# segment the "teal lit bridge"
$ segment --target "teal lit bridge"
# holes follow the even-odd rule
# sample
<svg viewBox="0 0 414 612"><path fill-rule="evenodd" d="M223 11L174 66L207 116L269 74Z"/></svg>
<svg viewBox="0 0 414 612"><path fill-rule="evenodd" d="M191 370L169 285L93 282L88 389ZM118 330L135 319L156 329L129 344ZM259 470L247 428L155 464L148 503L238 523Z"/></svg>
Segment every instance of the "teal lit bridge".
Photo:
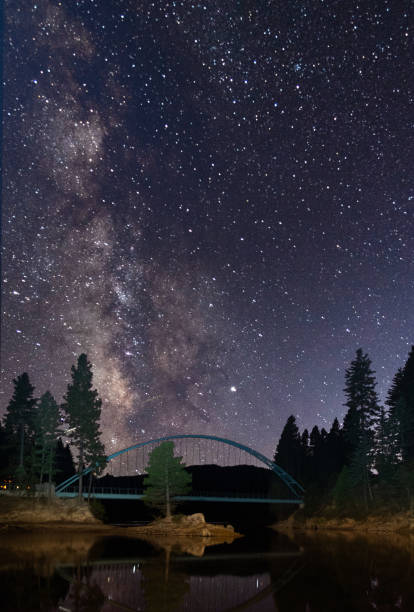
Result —
<svg viewBox="0 0 414 612"><path fill-rule="evenodd" d="M215 491L195 491L193 495L176 497L176 501L197 501L282 504L303 504L304 489L293 477L263 454L247 446L226 438L210 435L183 434L166 436L138 443L108 456L108 474L120 477L135 477L145 474L150 453L154 447L166 441L174 441L176 455L182 456L187 467L199 465L222 466L241 466L252 465L265 468L276 477L277 482L283 483L285 493L274 495L271 489L265 492L236 492L226 493ZM98 499L137 500L142 498L144 493L142 487L100 486L98 479L92 485L91 496ZM75 474L56 487L56 496L61 497L77 497L79 474ZM82 472L83 477L94 471L91 465ZM88 492L84 491L83 496L88 498Z"/></svg>

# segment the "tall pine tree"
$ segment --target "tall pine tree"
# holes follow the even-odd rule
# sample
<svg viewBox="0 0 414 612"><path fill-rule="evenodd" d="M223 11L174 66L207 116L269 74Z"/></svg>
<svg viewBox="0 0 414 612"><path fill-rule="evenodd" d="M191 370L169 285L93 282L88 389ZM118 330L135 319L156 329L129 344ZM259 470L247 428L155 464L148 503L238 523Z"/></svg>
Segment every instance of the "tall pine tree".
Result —
<svg viewBox="0 0 414 612"><path fill-rule="evenodd" d="M55 455L59 433L60 419L60 414L58 405L50 392L46 391L41 397L39 403L37 413L35 419L35 435L36 457L36 464L39 474L39 482L42 483L45 475L47 479L50 485L54 476Z"/></svg>
<svg viewBox="0 0 414 612"><path fill-rule="evenodd" d="M371 469L375 460L374 433L378 423L380 409L375 388L376 384L375 373L371 368L371 362L368 356L359 348L356 352L356 357L351 363L345 374L345 394L348 411L344 419L343 430L346 454L346 462L349 467L349 472L354 485L354 491L359 493L364 502L364 509L367 511L372 500L372 489L371 485L372 475Z"/></svg>
<svg viewBox="0 0 414 612"><path fill-rule="evenodd" d="M378 423L375 433L375 468L377 472L377 500L382 507L390 509L398 507L398 503L401 499L398 477L400 472L399 468L401 463L401 450L398 443L399 437L395 422L388 411L388 414L383 406L381 408Z"/></svg>
<svg viewBox="0 0 414 612"><path fill-rule="evenodd" d="M330 478L330 485L332 478L336 479L343 467L345 458L344 451L343 434L337 418L335 418L327 437L326 446L326 463Z"/></svg>
<svg viewBox="0 0 414 612"><path fill-rule="evenodd" d="M60 437L57 442L56 450L55 455L54 472L56 479L57 485L73 475L75 471L75 467L72 455L69 444L64 445Z"/></svg>
<svg viewBox="0 0 414 612"><path fill-rule="evenodd" d="M72 381L68 386L62 407L66 415L66 419L69 426L69 436L77 450L77 468L80 475L79 482L79 497L82 496L83 483L81 474L85 467L92 466L95 473L100 473L106 465L106 459L103 445L100 439L99 423L101 412L101 401L96 390L92 388L92 367L85 354L81 354L78 359L76 367L72 366L71 372L72 376Z"/></svg>
<svg viewBox="0 0 414 612"><path fill-rule="evenodd" d="M34 424L37 400L33 397L34 387L30 382L28 374L25 372L13 380L14 386L14 392L6 411L5 420L5 428L8 444L11 448L11 465L16 468L16 474L19 481L25 480L26 475L25 460L30 454L34 431ZM18 449L18 454L15 454L14 449Z"/></svg>
<svg viewBox="0 0 414 612"><path fill-rule="evenodd" d="M392 385L388 394L387 403L390 408L390 418L396 422L398 439L400 446L403 461L407 461L414 462L414 345L412 347L407 360L403 368L398 370L393 380Z"/></svg>
<svg viewBox="0 0 414 612"><path fill-rule="evenodd" d="M389 418L391 433L391 442L395 447L400 461L396 473L396 480L398 484L400 502L404 508L408 507L414 513L414 346L412 346L405 365L397 371L388 395L387 402L389 406Z"/></svg>
<svg viewBox="0 0 414 612"><path fill-rule="evenodd" d="M296 479L301 480L302 465L303 457L301 440L295 417L292 414L288 419L282 431L276 450L274 457L274 462L285 470Z"/></svg>
<svg viewBox="0 0 414 612"><path fill-rule="evenodd" d="M312 429L310 434L309 457L309 474L310 482L315 483L319 482L320 478L321 448L322 450L322 437L318 427L315 425Z"/></svg>
<svg viewBox="0 0 414 612"><path fill-rule="evenodd" d="M376 426L379 416L380 411L377 394L375 390L376 383L375 378L375 373L371 368L371 362L367 354L364 355L362 349L358 349L356 353L356 357L351 363L345 374L345 388L344 390L347 402L344 404L348 407L348 411L344 418L343 431L348 453L348 460L355 450L361 440L362 434L371 431Z"/></svg>

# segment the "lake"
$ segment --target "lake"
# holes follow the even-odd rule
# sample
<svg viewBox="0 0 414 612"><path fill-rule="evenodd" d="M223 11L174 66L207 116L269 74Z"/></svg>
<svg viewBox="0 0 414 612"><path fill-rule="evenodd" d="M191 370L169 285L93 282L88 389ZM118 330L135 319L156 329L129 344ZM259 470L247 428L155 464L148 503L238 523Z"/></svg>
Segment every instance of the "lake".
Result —
<svg viewBox="0 0 414 612"><path fill-rule="evenodd" d="M414 539L407 536L363 536L350 533L310 533L289 537L268 528L251 532L230 544L204 546L197 537L179 547L135 539L94 535L86 532L39 532L31 535L23 532L3 532L0 542L0 562L3 611L84 612L113 612L121 610L149 612L154 611L167 612L180 611L211 612L247 610L253 612L287 612L414 611Z"/></svg>

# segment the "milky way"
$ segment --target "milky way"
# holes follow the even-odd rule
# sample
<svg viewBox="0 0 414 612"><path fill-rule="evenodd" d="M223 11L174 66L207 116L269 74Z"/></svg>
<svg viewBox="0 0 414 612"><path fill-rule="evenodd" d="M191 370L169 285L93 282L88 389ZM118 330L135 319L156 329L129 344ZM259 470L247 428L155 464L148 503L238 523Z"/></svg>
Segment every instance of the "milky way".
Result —
<svg viewBox="0 0 414 612"><path fill-rule="evenodd" d="M382 398L397 368L404 364L414 337L414 263L412 169L414 155L412 124L413 81L409 25L413 18L411 2L398 0L377 2L212 0L204 3L135 0L27 1L23 5L5 1L3 144L2 412L10 399L13 378L27 370L38 395L49 389L60 403L78 354L85 351L93 364L94 382L103 401L102 430L108 452L149 437L171 433L223 434L271 455L288 415L297 415L299 427L330 426L334 416L343 417L343 373L360 345L371 356Z"/></svg>

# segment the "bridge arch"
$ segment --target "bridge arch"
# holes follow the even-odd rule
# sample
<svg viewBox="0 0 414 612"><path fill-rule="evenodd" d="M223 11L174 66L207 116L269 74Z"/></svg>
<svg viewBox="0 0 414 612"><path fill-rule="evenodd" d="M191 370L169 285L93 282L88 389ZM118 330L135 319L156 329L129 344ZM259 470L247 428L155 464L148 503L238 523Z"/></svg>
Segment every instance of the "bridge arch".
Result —
<svg viewBox="0 0 414 612"><path fill-rule="evenodd" d="M302 499L304 492L304 488L288 473L266 456L248 446L223 437L205 434L175 434L161 437L138 443L107 456L108 462L125 453L146 446L146 445L181 439L199 439L216 441L231 446L238 448L254 457L273 471L287 486L297 499ZM56 488L56 493L61 493L68 487L72 485L80 478L80 474L76 474L59 484ZM93 465L82 471L82 476L89 474L93 468Z"/></svg>

